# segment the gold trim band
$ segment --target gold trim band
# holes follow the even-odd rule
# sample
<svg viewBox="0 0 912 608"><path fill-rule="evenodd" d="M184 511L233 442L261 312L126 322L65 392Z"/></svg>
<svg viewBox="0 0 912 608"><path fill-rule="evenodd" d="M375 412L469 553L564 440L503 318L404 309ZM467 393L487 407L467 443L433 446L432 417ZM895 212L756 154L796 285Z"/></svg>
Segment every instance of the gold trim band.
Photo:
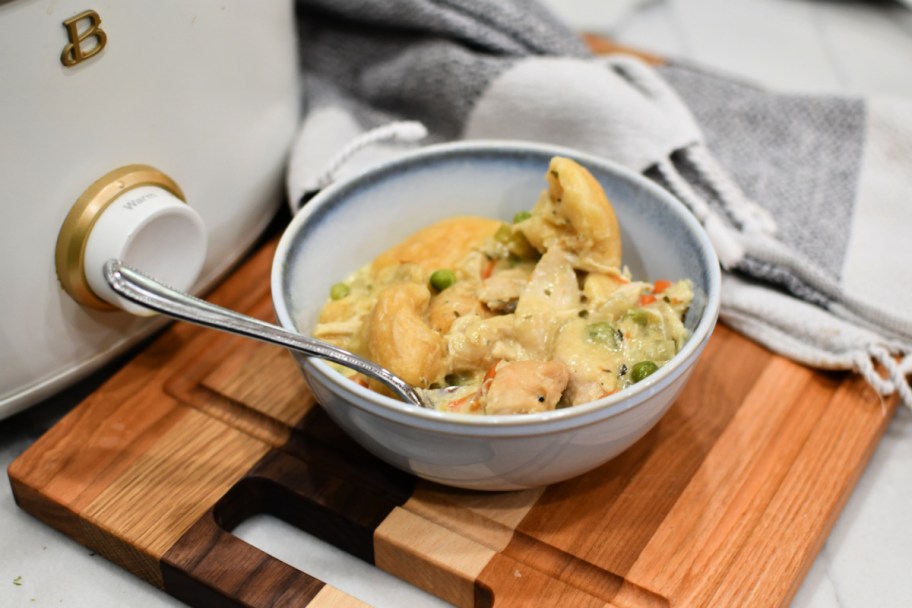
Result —
<svg viewBox="0 0 912 608"><path fill-rule="evenodd" d="M82 305L101 310L111 310L115 308L97 296L90 288L85 274L84 263L86 246L92 229L104 210L120 196L129 190L142 186L158 186L185 202L184 194L173 180L153 167L140 164L132 164L113 170L92 183L77 200L67 215L58 234L55 256L56 272L61 285L66 292Z"/></svg>

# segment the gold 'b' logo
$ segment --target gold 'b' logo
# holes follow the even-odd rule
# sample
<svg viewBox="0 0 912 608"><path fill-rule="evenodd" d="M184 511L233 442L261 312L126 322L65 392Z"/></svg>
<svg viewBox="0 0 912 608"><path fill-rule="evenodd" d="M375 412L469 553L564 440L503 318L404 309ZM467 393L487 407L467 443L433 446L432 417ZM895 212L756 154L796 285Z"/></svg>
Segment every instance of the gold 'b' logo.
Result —
<svg viewBox="0 0 912 608"><path fill-rule="evenodd" d="M88 10L62 22L67 31L69 42L65 47L61 55L61 61L64 66L71 67L98 54L105 47L107 40L107 35L100 27L101 19L97 12ZM86 49L83 45L90 38L94 39L95 43ZM87 22L87 27L80 31L80 22Z"/></svg>

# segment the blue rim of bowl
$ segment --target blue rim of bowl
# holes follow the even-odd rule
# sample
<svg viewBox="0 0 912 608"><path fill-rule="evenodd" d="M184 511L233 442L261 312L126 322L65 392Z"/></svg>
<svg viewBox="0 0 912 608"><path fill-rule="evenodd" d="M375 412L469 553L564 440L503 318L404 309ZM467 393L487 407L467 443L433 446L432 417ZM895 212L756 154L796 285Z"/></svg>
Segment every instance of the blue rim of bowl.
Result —
<svg viewBox="0 0 912 608"><path fill-rule="evenodd" d="M706 301L700 320L682 349L669 362L644 380L613 395L588 403L541 413L488 416L452 413L415 407L396 399L379 394L350 381L320 358L308 358L307 363L327 381L336 384L345 392L353 393L371 405L370 412L391 419L419 419L442 430L458 434L460 430L476 432L483 429L507 431L547 425L557 432L557 427L576 426L618 415L642 403L676 380L684 371L674 363L698 355L708 341L716 323L720 305L721 273L715 252L703 228L687 208L673 196L637 173L608 160L567 147L510 140L473 140L429 145L374 166L355 176L333 183L309 201L287 226L278 244L272 266L271 283L274 311L281 326L299 332L281 296L283 290L286 259L303 224L324 211L324 205L372 181L385 178L415 163L479 154L513 156L524 154L539 156L567 156L586 166L597 166L601 170L632 182L670 206L694 235L708 259ZM354 401L349 405L365 409L361 404Z"/></svg>

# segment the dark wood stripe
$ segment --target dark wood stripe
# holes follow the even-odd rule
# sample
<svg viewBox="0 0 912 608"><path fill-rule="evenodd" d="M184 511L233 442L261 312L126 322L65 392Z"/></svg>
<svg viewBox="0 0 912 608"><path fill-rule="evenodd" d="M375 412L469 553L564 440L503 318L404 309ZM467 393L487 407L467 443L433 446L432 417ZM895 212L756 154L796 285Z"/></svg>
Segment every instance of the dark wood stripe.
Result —
<svg viewBox="0 0 912 608"><path fill-rule="evenodd" d="M309 411L293 431L283 450L291 455L311 463L313 467L325 470L332 470L334 474L348 483L383 500L383 518L393 506L400 506L413 495L417 481L415 477L380 460L353 440L318 406Z"/></svg>
<svg viewBox="0 0 912 608"><path fill-rule="evenodd" d="M267 608L276 605L279 598L293 594L298 606L306 606L324 586L323 582L299 571L235 537L218 526L211 512L196 523L161 559L161 568L165 591L192 606L204 606L216 608L246 606Z"/></svg>
<svg viewBox="0 0 912 608"><path fill-rule="evenodd" d="M254 515L270 514L369 563L374 564L374 531L395 507L402 505L414 489L415 479L377 460L345 436L320 409L314 408L302 421L292 441L282 449L273 450L266 455L207 512L162 558L162 568L165 590L194 606L274 606L281 596L294 599L293 605L306 605L325 583L296 570L232 535L230 531Z"/></svg>

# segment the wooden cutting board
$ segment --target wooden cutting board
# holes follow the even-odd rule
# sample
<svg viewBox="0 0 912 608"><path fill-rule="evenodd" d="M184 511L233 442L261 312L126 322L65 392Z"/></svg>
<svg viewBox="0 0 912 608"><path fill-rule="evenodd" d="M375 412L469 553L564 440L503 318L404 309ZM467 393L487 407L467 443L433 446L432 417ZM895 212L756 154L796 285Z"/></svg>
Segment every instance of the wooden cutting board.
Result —
<svg viewBox="0 0 912 608"><path fill-rule="evenodd" d="M314 403L290 355L285 350L185 324L176 324L22 454L8 469L14 495L21 508L172 595L194 606L359 605L358 601L232 536L231 529L255 514L270 513L456 605L689 606L780 606L790 602L892 415L896 404L884 404L858 377L815 372L774 355L723 326L717 328L686 390L651 433L616 459L584 476L543 489L493 494L451 489L420 481L378 461L345 437ZM266 245L210 297L213 302L271 320L268 278L274 246Z"/></svg>

